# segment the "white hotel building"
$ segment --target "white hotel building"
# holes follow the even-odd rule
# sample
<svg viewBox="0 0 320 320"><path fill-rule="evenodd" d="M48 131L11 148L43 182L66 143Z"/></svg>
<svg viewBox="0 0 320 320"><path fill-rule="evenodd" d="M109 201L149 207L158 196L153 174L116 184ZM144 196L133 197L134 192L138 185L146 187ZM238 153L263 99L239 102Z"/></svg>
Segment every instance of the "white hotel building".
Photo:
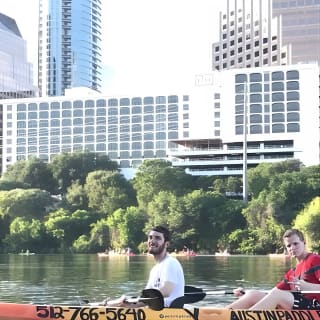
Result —
<svg viewBox="0 0 320 320"><path fill-rule="evenodd" d="M238 69L234 69L197 76L194 88L182 95L177 94L149 96L111 97L82 89L71 91L65 96L3 100L3 149L2 172L9 165L33 155L48 162L58 153L85 150L107 154L111 160L116 160L126 177L132 177L136 169L143 160L156 158L172 160L174 166L184 167L189 173L197 175L236 175L242 173L244 135L247 139L248 168L263 162L273 162L288 159L298 159L306 165L319 165L319 69L317 64L296 65ZM247 125L247 135L243 134Z"/></svg>

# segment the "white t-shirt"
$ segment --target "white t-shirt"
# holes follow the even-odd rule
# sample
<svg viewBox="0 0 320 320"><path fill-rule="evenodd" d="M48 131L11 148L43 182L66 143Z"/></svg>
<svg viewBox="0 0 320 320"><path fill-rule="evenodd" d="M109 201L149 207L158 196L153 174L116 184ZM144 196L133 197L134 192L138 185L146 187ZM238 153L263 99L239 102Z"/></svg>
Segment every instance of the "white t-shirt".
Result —
<svg viewBox="0 0 320 320"><path fill-rule="evenodd" d="M167 281L171 282L175 284L174 288L170 296L164 298L164 303L165 307L169 307L172 301L179 297L184 296L184 289L185 283L183 270L181 265L179 261L175 258L169 255L167 255L164 259L155 265L151 270L149 275L149 279L146 288L148 289L150 288L157 289L161 286Z"/></svg>

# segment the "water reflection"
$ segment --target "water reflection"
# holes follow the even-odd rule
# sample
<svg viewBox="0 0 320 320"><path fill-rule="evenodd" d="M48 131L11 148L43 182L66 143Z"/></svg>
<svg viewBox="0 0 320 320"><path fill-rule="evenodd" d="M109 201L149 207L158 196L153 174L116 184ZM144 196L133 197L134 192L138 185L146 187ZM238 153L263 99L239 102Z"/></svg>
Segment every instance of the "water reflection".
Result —
<svg viewBox="0 0 320 320"><path fill-rule="evenodd" d="M146 283L149 271L154 263L153 257L143 256L124 257L120 256L100 258L96 255L37 255L31 256L9 255L0 255L0 297L1 301L25 303L78 303L83 299L88 299L92 302L102 300L107 297L115 297L124 293L128 295L137 296ZM272 259L266 256L228 256L224 257L208 256L198 256L194 257L178 257L184 269L187 284L203 288L205 291L222 290L229 290L240 285L246 288L258 288L269 289L280 279L285 271L290 267L291 261L280 258ZM233 300L233 296L226 296L208 295L199 305L222 306Z"/></svg>

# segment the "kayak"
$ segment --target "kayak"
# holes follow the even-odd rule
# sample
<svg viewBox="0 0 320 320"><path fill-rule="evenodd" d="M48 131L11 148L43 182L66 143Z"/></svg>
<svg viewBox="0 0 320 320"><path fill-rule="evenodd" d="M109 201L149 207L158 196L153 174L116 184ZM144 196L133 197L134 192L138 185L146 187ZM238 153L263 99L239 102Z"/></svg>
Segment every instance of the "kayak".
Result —
<svg viewBox="0 0 320 320"><path fill-rule="evenodd" d="M166 308L157 311L147 307L137 308L128 308L100 306L87 306L83 305L79 306L47 305L19 304L13 303L0 303L0 320L55 320L59 319L64 320L163 320L243 320L320 320L320 310L260 310L253 311L249 310L234 310L219 308L202 307L182 308Z"/></svg>

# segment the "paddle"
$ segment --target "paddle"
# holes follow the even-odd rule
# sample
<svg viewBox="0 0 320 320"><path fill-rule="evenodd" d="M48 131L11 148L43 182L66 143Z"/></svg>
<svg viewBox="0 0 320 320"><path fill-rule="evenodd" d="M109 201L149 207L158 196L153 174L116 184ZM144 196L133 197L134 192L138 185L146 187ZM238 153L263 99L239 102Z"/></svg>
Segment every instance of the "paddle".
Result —
<svg viewBox="0 0 320 320"><path fill-rule="evenodd" d="M145 289L143 290L142 291L142 295L139 297L126 298L123 302L122 298L109 301L109 303L114 303L115 306L121 303L122 302L136 304L134 303L142 302L146 305L150 307L152 309L158 311L162 310L164 307L164 299L160 291L156 289ZM86 302L90 305L98 306L100 305L104 305L104 303L103 302L91 303L90 304L88 300L84 300L84 302Z"/></svg>
<svg viewBox="0 0 320 320"><path fill-rule="evenodd" d="M185 286L185 293L184 295L185 299L185 303L192 303L200 301L204 299L206 295L233 295L234 293L233 291L227 290L206 291L203 290L203 289L192 286ZM319 291L307 291L303 290L301 291L296 291L305 294L312 294L319 293ZM266 293L270 292L267 290L259 290ZM240 292L245 295L245 293L244 289Z"/></svg>

